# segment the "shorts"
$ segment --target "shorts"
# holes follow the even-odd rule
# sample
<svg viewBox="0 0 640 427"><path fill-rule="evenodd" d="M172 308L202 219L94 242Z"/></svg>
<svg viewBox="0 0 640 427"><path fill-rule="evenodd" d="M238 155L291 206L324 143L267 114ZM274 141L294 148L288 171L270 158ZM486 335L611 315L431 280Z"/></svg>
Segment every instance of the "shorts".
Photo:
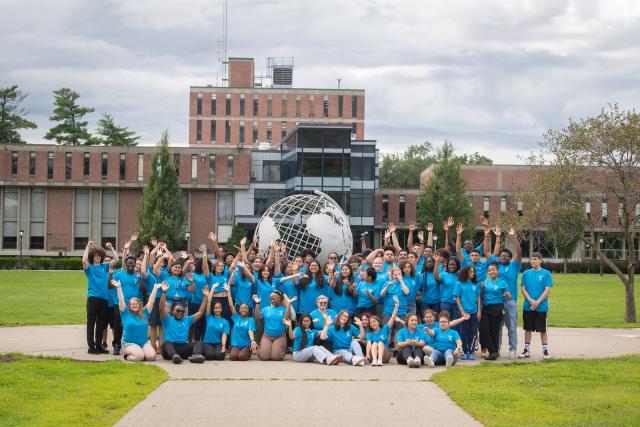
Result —
<svg viewBox="0 0 640 427"><path fill-rule="evenodd" d="M141 348L145 346L148 341L141 345L134 343L122 341L122 343L121 347L123 350L127 347L131 345L137 345Z"/></svg>
<svg viewBox="0 0 640 427"><path fill-rule="evenodd" d="M523 311L523 330L531 332L546 332L547 328L547 312L529 311Z"/></svg>

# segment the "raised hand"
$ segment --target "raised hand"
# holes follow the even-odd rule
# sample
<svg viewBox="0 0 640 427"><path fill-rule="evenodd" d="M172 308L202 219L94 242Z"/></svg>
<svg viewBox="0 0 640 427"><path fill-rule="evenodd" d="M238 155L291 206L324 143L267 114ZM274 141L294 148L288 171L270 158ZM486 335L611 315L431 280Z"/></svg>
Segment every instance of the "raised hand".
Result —
<svg viewBox="0 0 640 427"><path fill-rule="evenodd" d="M112 278L111 282L112 286L114 286L116 288L120 288L121 286L121 282L116 280L113 280Z"/></svg>
<svg viewBox="0 0 640 427"><path fill-rule="evenodd" d="M516 236L516 232L514 227L512 226L510 226L508 231L508 235L512 238L515 238Z"/></svg>
<svg viewBox="0 0 640 427"><path fill-rule="evenodd" d="M390 230L388 228L385 232L384 236L385 240L390 239L392 234Z"/></svg>
<svg viewBox="0 0 640 427"><path fill-rule="evenodd" d="M163 283L155 283L154 285L154 289L161 289L163 287Z"/></svg>
<svg viewBox="0 0 640 427"><path fill-rule="evenodd" d="M396 227L395 223L389 223L388 229L390 233L392 233L396 232Z"/></svg>
<svg viewBox="0 0 640 427"><path fill-rule="evenodd" d="M165 248L166 250L166 243L164 242L159 242L158 245L159 248L164 250ZM153 241L152 242L153 244Z"/></svg>
<svg viewBox="0 0 640 427"><path fill-rule="evenodd" d="M164 280L161 284L162 288L162 291L166 293L167 292L169 288L169 284L165 281Z"/></svg>
<svg viewBox="0 0 640 427"><path fill-rule="evenodd" d="M92 241L88 241L87 246L87 248L93 248L95 245L96 244Z"/></svg>
<svg viewBox="0 0 640 427"><path fill-rule="evenodd" d="M490 227L488 218L484 217L486 216L481 216L480 221L483 228L486 228Z"/></svg>
<svg viewBox="0 0 640 427"><path fill-rule="evenodd" d="M245 237L243 237L240 242L241 247L245 246L247 241L247 238Z"/></svg>
<svg viewBox="0 0 640 427"><path fill-rule="evenodd" d="M186 274L185 277L190 283L193 283L194 281L194 279L191 272L190 272Z"/></svg>
<svg viewBox="0 0 640 427"><path fill-rule="evenodd" d="M231 291L230 290L230 286L229 284L225 282L223 285L223 289L227 292Z"/></svg>
<svg viewBox="0 0 640 427"><path fill-rule="evenodd" d="M123 246L125 250L127 250L131 247L132 241L128 240L130 241L125 242L124 246Z"/></svg>
<svg viewBox="0 0 640 427"><path fill-rule="evenodd" d="M410 231L413 231L417 229L417 226L415 221L409 221L408 226Z"/></svg>
<svg viewBox="0 0 640 427"><path fill-rule="evenodd" d="M133 232L130 238L130 242L131 240L132 242L137 240L139 236L139 232L135 231L136 232Z"/></svg>
<svg viewBox="0 0 640 427"><path fill-rule="evenodd" d="M105 248L111 250L113 250L113 246L112 246L111 242L107 242L105 245Z"/></svg>
<svg viewBox="0 0 640 427"><path fill-rule="evenodd" d="M417 234L419 240L422 241L424 240L424 232L423 230L419 230Z"/></svg>
<svg viewBox="0 0 640 427"><path fill-rule="evenodd" d="M289 327L291 326L291 322L288 318L284 317L282 320L282 322L285 326Z"/></svg>
<svg viewBox="0 0 640 427"><path fill-rule="evenodd" d="M432 232L433 230L433 225L432 223L428 223L426 228L428 232Z"/></svg>
<svg viewBox="0 0 640 427"><path fill-rule="evenodd" d="M215 233L214 232L210 232L208 235L208 238L213 242L217 242L217 237Z"/></svg>
<svg viewBox="0 0 640 427"><path fill-rule="evenodd" d="M360 319L361 318L355 317L354 318L354 322L358 327L362 327L362 323Z"/></svg>
<svg viewBox="0 0 640 427"><path fill-rule="evenodd" d="M147 255L149 255L150 251L150 250L149 246L145 245L144 247L143 245L143 253Z"/></svg>
<svg viewBox="0 0 640 427"><path fill-rule="evenodd" d="M261 302L261 298L258 297L258 295L254 295L256 294L252 295L252 298L255 303L258 304Z"/></svg>
<svg viewBox="0 0 640 427"><path fill-rule="evenodd" d="M448 217L447 222L447 228L451 228L455 223L453 217Z"/></svg>
<svg viewBox="0 0 640 427"><path fill-rule="evenodd" d="M207 297L209 296L209 289L207 285L205 285L204 287L203 285L202 292L205 297Z"/></svg>
<svg viewBox="0 0 640 427"><path fill-rule="evenodd" d="M456 231L457 235L461 235L463 233L464 229L463 225L460 223L459 223L456 228Z"/></svg>
<svg viewBox="0 0 640 427"><path fill-rule="evenodd" d="M501 229L499 225L496 225L494 231L494 232L496 236L496 237L500 237L502 233Z"/></svg>

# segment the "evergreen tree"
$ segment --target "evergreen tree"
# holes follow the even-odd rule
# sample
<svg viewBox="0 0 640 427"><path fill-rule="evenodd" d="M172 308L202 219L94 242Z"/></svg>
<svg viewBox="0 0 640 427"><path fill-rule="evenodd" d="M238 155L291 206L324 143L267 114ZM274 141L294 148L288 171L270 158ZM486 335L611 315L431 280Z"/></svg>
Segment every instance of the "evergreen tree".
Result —
<svg viewBox="0 0 640 427"><path fill-rule="evenodd" d="M68 88L62 88L54 91L55 96L54 103L55 106L53 114L49 119L60 123L50 129L45 136L45 139L54 140L59 144L64 145L93 145L95 141L88 132L87 127L87 122L82 120L85 115L94 111L94 108L80 107L76 102L80 95L76 92Z"/></svg>
<svg viewBox="0 0 640 427"><path fill-rule="evenodd" d="M150 236L156 236L158 240L166 243L170 249L182 248L184 240L184 234L183 225L185 221L185 215L183 203L183 193L179 186L174 162L170 155L168 147L168 134L165 130L159 143L154 150L152 155L151 168L148 185L144 188L143 197L138 210L138 215L140 227L140 240L148 243Z"/></svg>
<svg viewBox="0 0 640 427"><path fill-rule="evenodd" d="M23 118L27 113L24 109L19 108L20 103L28 96L17 89L17 85L4 88L0 88L0 144L20 144L25 143L18 130L21 129L34 129L38 127L35 123Z"/></svg>
<svg viewBox="0 0 640 427"><path fill-rule="evenodd" d="M236 246L240 248L240 242L242 238L246 237L246 232L239 224L235 224L232 229L231 234L224 245L226 251L231 253L237 254Z"/></svg>
<svg viewBox="0 0 640 427"><path fill-rule="evenodd" d="M433 170L433 174L427 184L419 194L417 202L417 220L424 226L429 223L434 224L434 230L442 230L442 224L450 215L457 222L465 225L465 235L470 236L473 231L472 223L473 211L471 198L465 194L465 181L461 176L460 166L461 158L455 155L453 146L450 142L446 142L438 152L436 165ZM451 230L451 237L455 238L455 230Z"/></svg>
<svg viewBox="0 0 640 427"><path fill-rule="evenodd" d="M137 141L141 137L136 135L136 133L128 130L128 127L123 127L117 126L114 122L113 117L108 114L103 114L103 116L98 123L99 127L97 132L100 136L95 139L96 143L111 146L137 146Z"/></svg>

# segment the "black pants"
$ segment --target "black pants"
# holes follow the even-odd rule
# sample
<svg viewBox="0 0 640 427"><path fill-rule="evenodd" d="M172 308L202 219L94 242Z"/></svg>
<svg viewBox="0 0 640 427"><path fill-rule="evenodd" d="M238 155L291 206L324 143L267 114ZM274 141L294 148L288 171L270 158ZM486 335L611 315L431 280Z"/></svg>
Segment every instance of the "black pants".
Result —
<svg viewBox="0 0 640 427"><path fill-rule="evenodd" d="M201 316L199 320L193 323L191 327L193 331L194 335L194 340L199 341L203 341L206 325L205 316ZM196 313L200 309L200 304L195 304L189 303L188 306L189 314L191 315Z"/></svg>
<svg viewBox="0 0 640 427"><path fill-rule="evenodd" d="M424 353L422 347L407 346L398 351L397 360L398 364L407 365L407 359L410 357L418 358L423 365L423 359Z"/></svg>
<svg viewBox="0 0 640 427"><path fill-rule="evenodd" d="M477 313L470 313L470 319L462 322L459 326L459 331L461 338L463 350L464 354L473 354L475 346L478 333L478 324Z"/></svg>
<svg viewBox="0 0 640 427"><path fill-rule="evenodd" d="M102 333L106 326L109 310L107 300L94 297L88 297L86 302L87 318L87 342L89 349L94 349L97 347L101 347L102 343Z"/></svg>
<svg viewBox="0 0 640 427"><path fill-rule="evenodd" d="M483 306L482 315L480 325L480 333L482 345L487 348L488 352L491 354L496 354L499 350L499 346L501 330L501 325L503 318L503 303L488 305Z"/></svg>
<svg viewBox="0 0 640 427"><path fill-rule="evenodd" d="M116 306L108 309L107 321L104 327L106 330L107 326L111 326L113 333L113 337L112 346L121 346L121 342L123 333L123 329L119 307L120 306Z"/></svg>
<svg viewBox="0 0 640 427"><path fill-rule="evenodd" d="M167 360L171 360L175 354L178 354L181 358L186 359L194 354L202 354L202 342L196 341L189 343L176 343L164 341L162 347L162 354L163 358Z"/></svg>
<svg viewBox="0 0 640 427"><path fill-rule="evenodd" d="M221 344L216 344L204 343L202 347L202 351L204 356L206 360L225 360L225 352L222 352L222 348Z"/></svg>

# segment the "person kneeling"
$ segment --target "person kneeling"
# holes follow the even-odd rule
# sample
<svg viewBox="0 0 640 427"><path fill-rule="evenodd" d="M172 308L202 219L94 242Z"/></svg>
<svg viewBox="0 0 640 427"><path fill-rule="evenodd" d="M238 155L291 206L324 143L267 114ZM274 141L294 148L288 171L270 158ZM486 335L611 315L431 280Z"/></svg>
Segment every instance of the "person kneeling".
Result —
<svg viewBox="0 0 640 427"><path fill-rule="evenodd" d="M439 314L439 328L432 330L427 330L427 332L432 338L432 344L433 350L431 355L425 360L430 367L437 365L444 365L447 367L453 366L462 353L462 341L457 331L449 328L449 315L445 310Z"/></svg>
<svg viewBox="0 0 640 427"><path fill-rule="evenodd" d="M229 354L232 361L247 361L251 357L251 353L255 353L258 347L255 338L255 332L256 328L254 318L249 315L249 306L244 303L240 304L237 311L230 290L230 286L227 282L223 287L227 293L228 301L232 315L233 327L231 338L231 345Z"/></svg>
<svg viewBox="0 0 640 427"><path fill-rule="evenodd" d="M230 326L228 320L222 317L223 309L221 302L217 302L207 304L206 325L203 342L203 354L206 360L224 360L226 351L226 345L230 330ZM211 302L214 292L213 287L209 293L209 299ZM211 314L211 307L213 304L213 314Z"/></svg>
<svg viewBox="0 0 640 427"><path fill-rule="evenodd" d="M264 332L260 340L260 345L258 351L259 360L266 361L270 360L279 361L283 360L285 354L287 343L285 332L285 320L289 320L291 309L291 302L281 291L275 290L270 293L270 305L264 308L260 308L261 300L257 295L253 295L255 306L254 316L256 321L264 320ZM283 306L283 299L285 304Z"/></svg>
<svg viewBox="0 0 640 427"><path fill-rule="evenodd" d="M285 318L283 321L287 327L289 338L293 340L293 359L297 362L307 362L315 360L319 363L330 365L335 365L344 359L342 355L334 355L323 346L313 345L315 337L322 332L311 328L312 326L312 319L310 315L304 314L300 320L300 326L297 326L292 332L291 321ZM326 332L331 323L331 317L326 317L322 331Z"/></svg>

